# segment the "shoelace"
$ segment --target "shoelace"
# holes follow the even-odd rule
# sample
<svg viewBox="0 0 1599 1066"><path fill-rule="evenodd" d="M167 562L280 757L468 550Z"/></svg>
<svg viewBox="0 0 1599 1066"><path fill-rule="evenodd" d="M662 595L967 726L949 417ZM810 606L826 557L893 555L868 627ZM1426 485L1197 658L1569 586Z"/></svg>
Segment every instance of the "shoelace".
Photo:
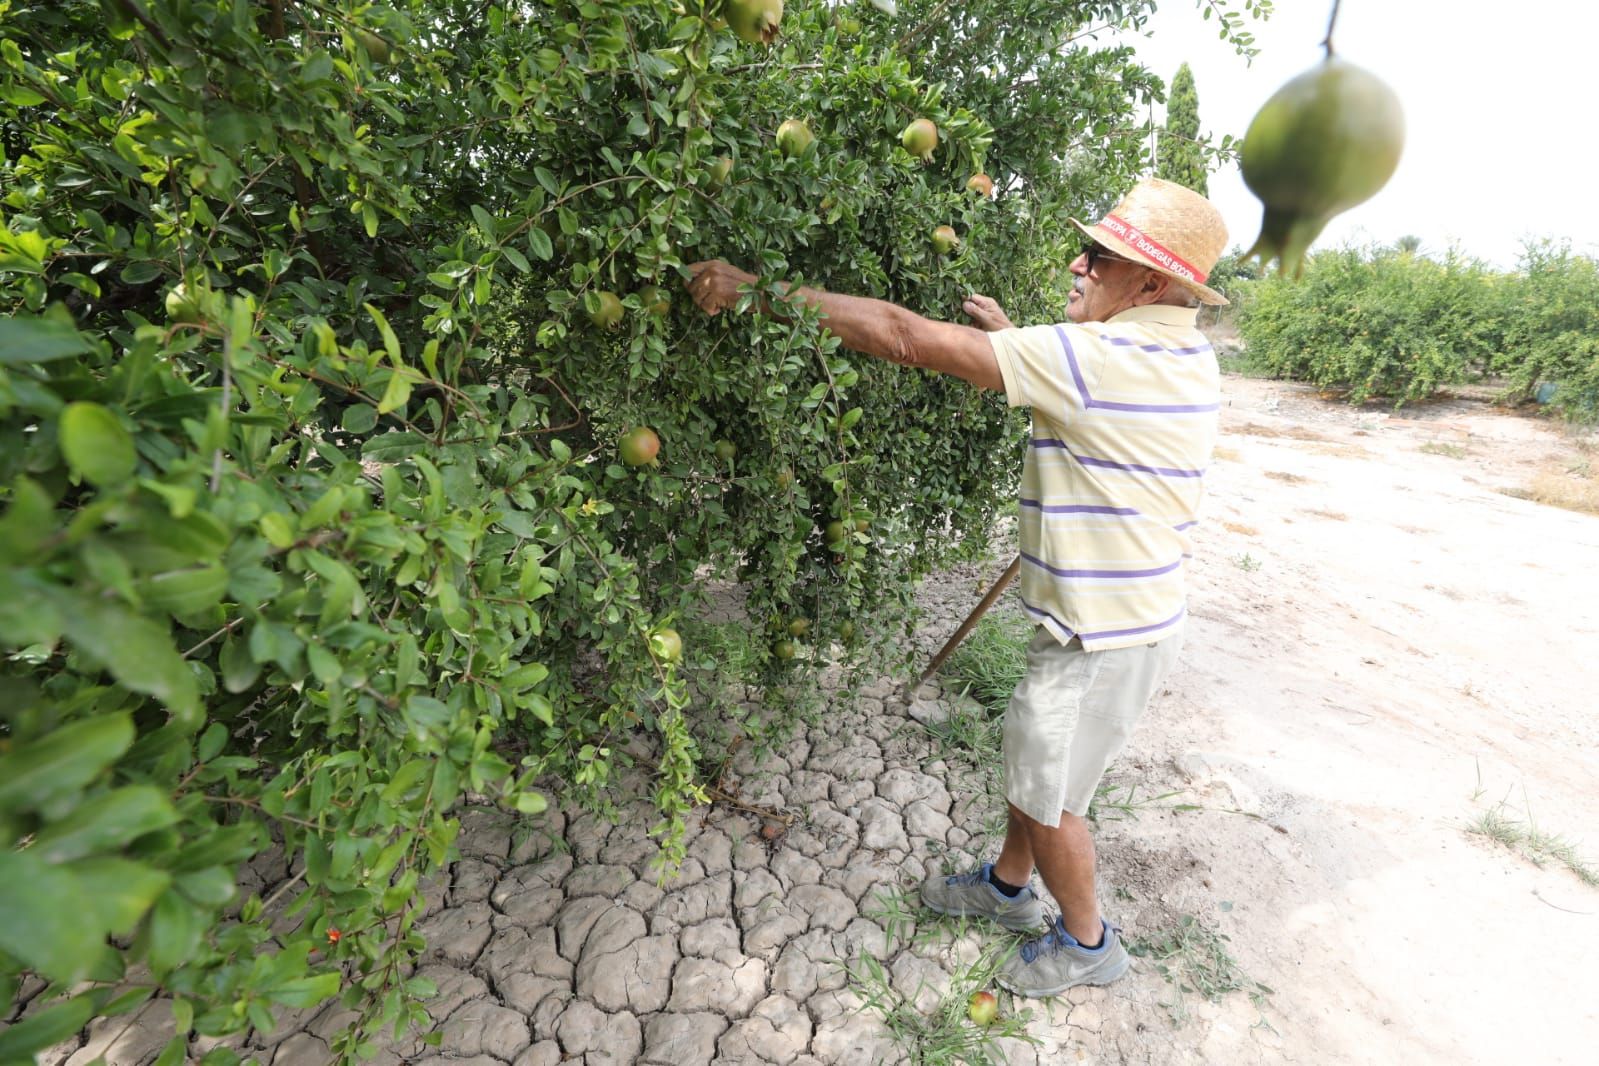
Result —
<svg viewBox="0 0 1599 1066"><path fill-rule="evenodd" d="M1050 931L1043 936L1023 944L1020 950L1021 959L1026 963L1032 963L1047 949L1049 954L1054 954L1066 946L1066 942L1057 924L1052 923Z"/></svg>
<svg viewBox="0 0 1599 1066"><path fill-rule="evenodd" d="M1023 944L1020 950L1020 956L1024 962L1030 964L1047 951L1051 956L1069 946L1082 946L1065 932L1058 917L1051 924L1049 932L1038 938ZM1105 936L1121 933L1120 927L1105 923Z"/></svg>

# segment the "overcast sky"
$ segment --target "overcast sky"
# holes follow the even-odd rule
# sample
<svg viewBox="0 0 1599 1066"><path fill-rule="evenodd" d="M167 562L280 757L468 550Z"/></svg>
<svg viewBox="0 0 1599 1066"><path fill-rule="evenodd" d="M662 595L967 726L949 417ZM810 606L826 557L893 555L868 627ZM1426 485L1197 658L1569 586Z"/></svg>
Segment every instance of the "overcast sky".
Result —
<svg viewBox="0 0 1599 1066"><path fill-rule="evenodd" d="M1583 0L1344 0L1334 40L1338 55L1370 70L1394 87L1405 109L1406 143L1397 174L1375 198L1334 219L1317 245L1392 241L1404 234L1418 235L1431 253L1456 243L1464 253L1512 267L1524 237L1568 237L1577 252L1599 255L1599 147L1594 132L1599 126L1599 5ZM1191 0L1165 0L1146 28L1153 37L1131 39L1143 61L1168 83L1185 59L1194 73L1204 131L1242 136L1257 109L1282 84L1320 59L1330 1L1277 0L1276 13L1265 23L1249 22L1261 51L1250 66L1222 41ZM1260 206L1232 166L1210 178L1210 194L1226 217L1232 242L1247 247L1259 232ZM1163 108L1156 106L1155 119L1164 123Z"/></svg>

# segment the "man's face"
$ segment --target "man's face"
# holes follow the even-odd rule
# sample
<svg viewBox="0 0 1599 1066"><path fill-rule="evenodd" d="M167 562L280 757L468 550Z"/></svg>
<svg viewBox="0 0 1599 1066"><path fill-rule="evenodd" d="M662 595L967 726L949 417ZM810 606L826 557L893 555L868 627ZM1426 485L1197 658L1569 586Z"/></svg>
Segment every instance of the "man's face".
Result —
<svg viewBox="0 0 1599 1066"><path fill-rule="evenodd" d="M1069 269L1076 279L1068 300L1067 315L1074 323L1102 322L1135 305L1135 298L1150 271L1144 267L1116 256L1097 245L1092 245L1070 263Z"/></svg>

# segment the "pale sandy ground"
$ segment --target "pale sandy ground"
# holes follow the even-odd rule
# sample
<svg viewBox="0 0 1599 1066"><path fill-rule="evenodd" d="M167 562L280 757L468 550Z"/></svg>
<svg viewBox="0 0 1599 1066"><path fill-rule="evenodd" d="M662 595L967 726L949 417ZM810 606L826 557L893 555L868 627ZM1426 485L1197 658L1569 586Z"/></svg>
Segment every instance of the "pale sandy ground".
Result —
<svg viewBox="0 0 1599 1066"><path fill-rule="evenodd" d="M1249 810L1265 821L1214 811L1142 811L1105 827L1100 838L1108 909L1136 935L1184 913L1199 916L1226 932L1245 972L1276 990L1260 1011L1236 993L1218 1006L1190 1001L1190 1020L1175 1030L1154 1006L1165 990L1146 962L1100 1004L1099 1062L1599 1063L1599 893L1563 868L1535 865L1462 829L1481 811L1509 796L1508 813L1570 838L1593 863L1599 854L1599 517L1523 501L1498 490L1525 486L1537 470L1580 460L1577 441L1545 422L1458 399L1401 414L1328 402L1302 386L1228 377L1222 435L1193 574L1190 626L1182 664L1112 779L1139 784L1139 795L1185 789L1167 801ZM1429 443L1463 447L1465 457L1421 451ZM1068 1036L1058 1044L1061 1062L1079 1059Z"/></svg>

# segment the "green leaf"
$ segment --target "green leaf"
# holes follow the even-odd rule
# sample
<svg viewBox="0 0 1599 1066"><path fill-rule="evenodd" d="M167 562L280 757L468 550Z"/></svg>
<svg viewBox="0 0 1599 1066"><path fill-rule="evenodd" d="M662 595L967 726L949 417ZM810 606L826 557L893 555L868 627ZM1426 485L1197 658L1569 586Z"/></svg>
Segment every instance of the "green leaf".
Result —
<svg viewBox="0 0 1599 1066"><path fill-rule="evenodd" d="M170 571L141 579L135 583L135 588L146 607L179 615L195 614L215 606L220 602L227 589L229 575L225 567L219 564L200 568Z"/></svg>
<svg viewBox="0 0 1599 1066"><path fill-rule="evenodd" d="M119 280L130 285L143 285L161 276L163 272L163 268L160 264L146 260L137 260L129 263L119 274Z"/></svg>
<svg viewBox="0 0 1599 1066"><path fill-rule="evenodd" d="M225 641L219 657L219 665L221 669L224 689L236 695L247 691L252 687L260 673L260 664L252 657L249 643L229 637Z"/></svg>
<svg viewBox="0 0 1599 1066"><path fill-rule="evenodd" d="M379 414L386 414L404 407L409 400L412 390L412 384L407 374L397 370L391 374L377 409Z"/></svg>
<svg viewBox="0 0 1599 1066"><path fill-rule="evenodd" d="M79 1032L97 1013L107 995L103 990L79 995L37 1013L0 1032L0 1063L32 1063L36 1053L63 1041Z"/></svg>
<svg viewBox="0 0 1599 1066"><path fill-rule="evenodd" d="M171 1039L165 1046L160 1054L153 1062L151 1066L182 1066L187 1056L188 1046L187 1029L182 1029L179 1034Z"/></svg>
<svg viewBox="0 0 1599 1066"><path fill-rule="evenodd" d="M194 953L209 921L209 913L194 906L173 889L168 888L156 901L145 931L146 960L157 976L162 976L189 960Z"/></svg>
<svg viewBox="0 0 1599 1066"><path fill-rule="evenodd" d="M501 252L520 272L527 273L531 271L531 265L522 253L513 246L506 244L501 246Z"/></svg>
<svg viewBox="0 0 1599 1066"><path fill-rule="evenodd" d="M372 303L364 303L363 306L378 327L383 340L386 352L392 364L397 371L404 367L402 356L401 347L397 337L384 315Z"/></svg>
<svg viewBox="0 0 1599 1066"><path fill-rule="evenodd" d="M365 402L358 402L345 409L341 422L341 427L348 432L360 434L367 433L375 427L378 415L376 408Z"/></svg>
<svg viewBox="0 0 1599 1066"><path fill-rule="evenodd" d="M487 237L492 241L496 235L496 224L494 220L483 207L477 204L471 204L470 211L474 220Z"/></svg>
<svg viewBox="0 0 1599 1066"><path fill-rule="evenodd" d="M0 85L0 97L12 104L21 107L37 106L46 102L48 98L36 91L14 83Z"/></svg>
<svg viewBox="0 0 1599 1066"><path fill-rule="evenodd" d="M98 663L129 689L151 695L165 703L180 719L198 727L200 712L198 693L194 675L176 651L166 628L117 604L88 597L77 597L62 609L64 634L85 656Z"/></svg>
<svg viewBox="0 0 1599 1066"><path fill-rule="evenodd" d="M429 441L419 434L411 431L394 431L370 438L362 445L362 457L379 462L396 462L422 451L429 446Z"/></svg>
<svg viewBox="0 0 1599 1066"><path fill-rule="evenodd" d="M12 560L26 558L43 546L55 529L55 515L54 504L47 492L33 479L21 475L12 484L12 499L0 521L0 556Z"/></svg>
<svg viewBox="0 0 1599 1066"><path fill-rule="evenodd" d="M122 848L144 834L175 823L179 816L167 794L151 785L131 785L104 793L82 802L64 818L45 827L37 833L29 853L38 855L48 862L59 864Z"/></svg>
<svg viewBox="0 0 1599 1066"><path fill-rule="evenodd" d="M187 898L200 906L218 908L225 906L233 899L237 887L235 877L231 871L222 867L213 867L178 875L174 886Z"/></svg>
<svg viewBox="0 0 1599 1066"><path fill-rule="evenodd" d="M137 458L132 437L109 409L97 403L79 401L68 405L61 413L58 432L62 454L75 474L98 486L105 487L114 486L131 476L136 466Z"/></svg>
<svg viewBox="0 0 1599 1066"><path fill-rule="evenodd" d="M283 512L273 511L260 516L259 525L262 534L273 547L280 549L288 549L296 543L297 533L294 520Z"/></svg>
<svg viewBox="0 0 1599 1066"><path fill-rule="evenodd" d="M548 234L536 226L529 229L527 235L527 242L531 252L542 261L548 261L552 258L554 253L552 241Z"/></svg>
<svg viewBox="0 0 1599 1066"><path fill-rule="evenodd" d="M200 762L207 762L219 755L225 746L229 735L227 727L221 722L213 722L204 732L197 743L196 752L196 759Z"/></svg>
<svg viewBox="0 0 1599 1066"><path fill-rule="evenodd" d="M264 995L274 1003L297 1009L310 1008L339 994L341 981L338 973L325 973L319 975L296 978L265 990Z"/></svg>
<svg viewBox="0 0 1599 1066"><path fill-rule="evenodd" d="M123 936L131 933L170 883L170 875L140 863L118 858L94 858L79 861L68 867L91 902L97 927L112 935Z"/></svg>
<svg viewBox="0 0 1599 1066"><path fill-rule="evenodd" d="M70 320L53 316L13 315L0 318L0 366L51 361L92 351L93 344L77 330Z"/></svg>
<svg viewBox="0 0 1599 1066"><path fill-rule="evenodd" d="M93 912L93 903L72 874L49 864L31 851L0 852L0 943L1 950L53 980L73 982L89 971L103 943L104 930L83 919ZM0 1033L0 1048L6 1036ZM10 1060L0 1053L0 1062Z"/></svg>
<svg viewBox="0 0 1599 1066"><path fill-rule="evenodd" d="M21 744L0 758L0 812L23 811L49 806L59 799L83 788L117 760L132 744L135 732L131 717L127 712L116 712L63 725L32 742Z"/></svg>

